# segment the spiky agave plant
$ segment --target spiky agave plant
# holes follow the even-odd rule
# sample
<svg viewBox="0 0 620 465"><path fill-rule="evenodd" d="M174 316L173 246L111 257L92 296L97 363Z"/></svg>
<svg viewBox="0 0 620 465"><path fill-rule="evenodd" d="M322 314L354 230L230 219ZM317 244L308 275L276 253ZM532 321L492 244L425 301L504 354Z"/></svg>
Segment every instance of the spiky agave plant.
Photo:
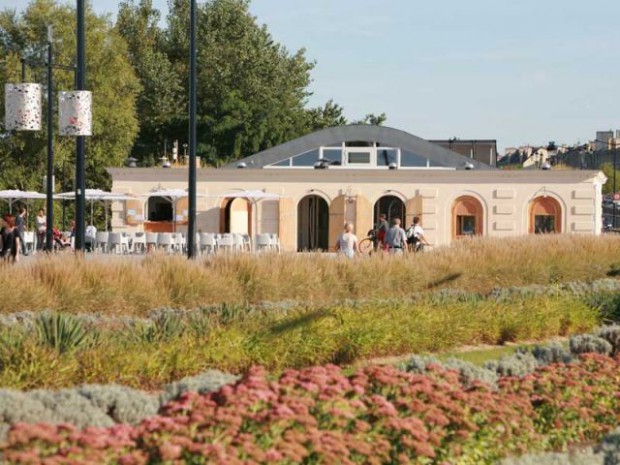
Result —
<svg viewBox="0 0 620 465"><path fill-rule="evenodd" d="M88 333L79 319L70 315L58 313L51 313L45 312L38 316L35 324L39 340L42 344L57 350L60 354L80 346L86 342L88 338Z"/></svg>

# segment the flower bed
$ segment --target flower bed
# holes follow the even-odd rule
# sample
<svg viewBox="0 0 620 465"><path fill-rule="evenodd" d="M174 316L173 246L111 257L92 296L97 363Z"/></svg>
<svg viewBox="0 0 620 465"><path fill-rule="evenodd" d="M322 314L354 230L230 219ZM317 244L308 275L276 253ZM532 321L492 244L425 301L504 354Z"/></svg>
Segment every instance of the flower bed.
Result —
<svg viewBox="0 0 620 465"><path fill-rule="evenodd" d="M620 359L598 354L584 354L578 363L554 364L520 378L507 377L499 379L497 391L476 380L468 386L461 384L458 373L431 364L426 374L407 373L390 367L366 367L346 377L339 368L331 365L287 371L276 381L270 380L263 368L254 368L240 381L209 394L187 393L163 407L159 415L145 420L136 427L122 426L80 431L73 426L15 425L2 449L5 461L16 464L59 463L147 463L230 464L279 463L404 464L451 463L476 464L493 463L501 457L531 450L560 448L569 443L596 440L616 426L620 417Z"/></svg>

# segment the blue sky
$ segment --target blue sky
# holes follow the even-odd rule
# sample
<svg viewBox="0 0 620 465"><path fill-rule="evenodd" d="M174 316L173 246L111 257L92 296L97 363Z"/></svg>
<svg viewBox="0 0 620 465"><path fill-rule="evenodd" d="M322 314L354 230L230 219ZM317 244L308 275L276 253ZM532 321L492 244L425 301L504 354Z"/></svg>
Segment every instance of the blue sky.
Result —
<svg viewBox="0 0 620 465"><path fill-rule="evenodd" d="M316 61L311 90L315 93L308 103L314 107L332 99L344 107L348 118L360 118L369 112L388 114L387 125L405 130L424 138L497 138L500 148L528 143L543 144L550 140L563 143L584 142L593 138L597 130L620 129L619 105L620 73L620 2L616 0L433 0L253 0L251 9L261 23L265 23L276 40L292 51L305 47L308 58ZM92 0L96 11L115 13L118 1L114 0ZM0 8L16 7L15 0L0 0ZM167 0L154 0L154 4L165 13Z"/></svg>

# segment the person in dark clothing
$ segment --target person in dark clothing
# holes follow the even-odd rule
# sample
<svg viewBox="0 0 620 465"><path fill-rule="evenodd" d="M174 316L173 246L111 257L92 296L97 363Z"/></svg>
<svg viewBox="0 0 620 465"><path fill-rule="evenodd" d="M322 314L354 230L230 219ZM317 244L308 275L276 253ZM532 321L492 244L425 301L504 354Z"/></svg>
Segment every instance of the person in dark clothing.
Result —
<svg viewBox="0 0 620 465"><path fill-rule="evenodd" d="M374 228L376 240L375 243L375 250L376 252L379 248L383 248L384 243L386 234L389 228L389 225L386 218L386 214L380 214L379 219L377 223Z"/></svg>
<svg viewBox="0 0 620 465"><path fill-rule="evenodd" d="M0 230L0 234L2 246L0 249L0 257L6 259L11 256L15 262L17 260L19 239L17 237L14 222L14 218L8 214L3 217L4 225Z"/></svg>
<svg viewBox="0 0 620 465"><path fill-rule="evenodd" d="M18 237L21 244L21 250L23 255L26 256L28 255L24 238L24 234L26 226L25 216L26 214L26 209L20 206L18 215L15 218L15 237Z"/></svg>

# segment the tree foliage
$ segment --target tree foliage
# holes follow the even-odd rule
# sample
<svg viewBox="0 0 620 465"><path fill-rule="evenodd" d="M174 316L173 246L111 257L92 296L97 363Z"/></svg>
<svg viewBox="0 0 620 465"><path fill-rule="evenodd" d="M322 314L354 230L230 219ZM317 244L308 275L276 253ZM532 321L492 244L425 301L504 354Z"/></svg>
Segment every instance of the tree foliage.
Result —
<svg viewBox="0 0 620 465"><path fill-rule="evenodd" d="M603 194L610 194L614 193L614 167L612 163L603 163L600 168L603 172L607 178L607 180L602 189ZM615 169L615 173L616 185L616 190L618 190L618 185L620 185L620 170Z"/></svg>
<svg viewBox="0 0 620 465"><path fill-rule="evenodd" d="M115 24L106 16L96 15L89 7L86 19L87 88L93 91L93 136L87 139L87 187L105 188L110 186L105 167L120 166L131 152L142 165L151 165L163 152L164 144L177 140L181 146L187 141L188 126L189 22L189 1L169 0L169 12L164 26L159 11L153 7L152 0L121 0ZM292 53L273 39L266 26L259 24L249 11L249 0L209 0L198 5L198 155L216 165L248 155L322 128L347 124L343 108L332 100L317 108L307 108L313 62L307 59L304 48ZM20 81L20 56L28 55L33 64L28 70L27 81L46 82L43 52L47 25L54 25L55 63L74 66L76 45L74 7L54 0L32 0L22 12L10 9L0 12L0 82ZM46 131L6 134L2 127L4 102L0 95L0 188L40 189L46 165ZM54 140L57 190L73 190L74 139L61 137L56 133ZM72 70L55 70L54 102L59 90L73 89L74 76ZM383 124L386 116L370 114L360 123Z"/></svg>
<svg viewBox="0 0 620 465"><path fill-rule="evenodd" d="M96 15L89 7L86 16L86 87L93 92L93 136L87 139L86 179L87 187L108 187L109 181L105 167L122 165L132 146L138 130L135 106L140 86L129 61L126 43L114 30L108 17ZM46 83L45 57L37 51L45 47L47 24L54 27L55 63L74 67L76 50L76 15L74 7L51 0L33 0L21 14L11 10L0 11L0 57L7 57L0 65L0 82L20 82L20 57L27 54L30 65L25 79L31 82ZM4 130L4 93L0 97L0 188L16 188L40 190L46 167L47 130L7 134ZM56 130L54 140L57 189L67 190L73 188L73 168L75 157L75 139L59 136ZM72 70L54 69L54 103L58 101L58 91L74 89L74 75ZM57 113L54 117L57 126Z"/></svg>
<svg viewBox="0 0 620 465"><path fill-rule="evenodd" d="M197 50L198 54L198 140L197 153L215 165L248 155L322 128L347 124L342 107L330 100L322 107L306 109L313 65L306 57L304 48L293 53L274 41L266 26L261 26L250 13L248 0L211 0L198 6ZM133 153L145 164L150 164L155 153L161 154L165 139L186 142L188 129L189 7L185 0L170 0L166 28L158 28L159 12L152 7L151 0L127 0L122 3L116 28L127 39L133 65L143 84L143 90L138 103L141 119L140 136ZM382 124L386 115L375 116L370 113L363 122L370 124Z"/></svg>
<svg viewBox="0 0 620 465"><path fill-rule="evenodd" d="M185 114L185 104L186 100L181 73L174 68L167 52L168 46L166 34L159 26L160 12L152 7L152 0L140 0L137 4L132 0L128 0L120 3L116 26L119 34L124 37L128 45L129 57L142 86L137 102L137 111L140 116L140 133L132 154L143 159L154 156L166 138L174 136L170 132L176 121Z"/></svg>

